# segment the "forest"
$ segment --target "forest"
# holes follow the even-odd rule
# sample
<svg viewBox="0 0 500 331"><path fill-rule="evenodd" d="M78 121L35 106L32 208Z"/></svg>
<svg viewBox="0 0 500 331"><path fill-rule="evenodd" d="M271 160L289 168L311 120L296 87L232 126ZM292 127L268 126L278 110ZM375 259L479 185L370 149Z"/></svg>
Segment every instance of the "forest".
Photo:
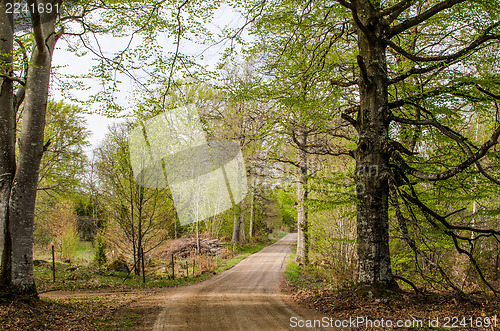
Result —
<svg viewBox="0 0 500 331"><path fill-rule="evenodd" d="M332 299L350 303L353 298L371 307L386 300L451 303L473 307L465 316L497 316L500 287L500 150L500 3L496 0L215 0L156 0L144 2L133 0L0 0L0 297L2 305L22 298L41 310L55 304L43 295L58 290L154 289L204 281L291 232L298 235L285 271L290 293L300 304L334 315ZM92 114L114 120L97 142ZM37 324L4 324L14 328L45 329ZM58 53L78 60L58 64ZM211 154L220 145L230 157ZM461 329L486 326L472 321ZM1 322L14 320L0 310ZM144 169L144 161L156 166Z"/></svg>

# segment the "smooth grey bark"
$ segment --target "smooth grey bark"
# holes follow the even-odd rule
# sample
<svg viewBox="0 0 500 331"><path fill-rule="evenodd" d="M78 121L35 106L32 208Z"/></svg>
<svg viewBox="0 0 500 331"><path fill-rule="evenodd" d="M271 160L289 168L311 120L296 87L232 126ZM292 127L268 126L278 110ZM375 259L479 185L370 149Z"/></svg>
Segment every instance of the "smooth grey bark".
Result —
<svg viewBox="0 0 500 331"><path fill-rule="evenodd" d="M241 222L240 218L241 210L241 206L239 203L236 207L236 211L235 211L233 228L232 243L236 245L239 245L240 243L240 230Z"/></svg>
<svg viewBox="0 0 500 331"><path fill-rule="evenodd" d="M201 222L197 220L196 223L196 240L197 250L197 254L200 254L201 252L200 238L199 229L199 222Z"/></svg>
<svg viewBox="0 0 500 331"><path fill-rule="evenodd" d="M309 248L308 225L308 219L307 202L308 190L307 186L308 178L307 179L308 171L308 156L305 147L307 143L307 133L304 127L298 127L297 140L299 144L298 155L298 166L299 174L298 172L297 201L297 230L298 234L296 255L295 260L299 265L304 265L308 264L309 258Z"/></svg>
<svg viewBox="0 0 500 331"><path fill-rule="evenodd" d="M10 255L11 255L9 227L9 212L8 205L11 189L12 181L15 170L15 115L13 101L13 81L6 76L11 76L13 57L13 33L12 14L6 14L6 5L7 1L0 1L0 110L0 144L1 148L0 161L0 287L7 287L10 283Z"/></svg>
<svg viewBox="0 0 500 331"><path fill-rule="evenodd" d="M9 104L2 104L1 117L2 132L1 145L4 150L0 167L3 174L13 174L3 178L9 182L2 184L1 192L2 204L0 213L3 238L2 271L3 281L8 283L8 292L26 295L36 295L36 288L34 278L32 253L34 212L40 163L44 148L44 138L45 118L51 69L52 54L60 33L55 33L55 25L56 15L55 11L51 13L32 13L32 22L35 44L31 55L25 87L25 93L22 130L19 137L19 153L16 165L16 160L13 150L12 140L16 133L13 123L15 113L12 87L5 81L10 79L3 76L2 89L2 101L10 99ZM2 48L7 49L13 37L13 25L7 26L12 22L8 16L0 25L0 37ZM1 6L5 12L5 1L1 1ZM5 242L13 243L5 249ZM35 5L35 1L28 1L29 5ZM10 191L7 195L10 184Z"/></svg>
<svg viewBox="0 0 500 331"><path fill-rule="evenodd" d="M251 189L250 212L249 229L249 238L253 238L255 235L255 178Z"/></svg>
<svg viewBox="0 0 500 331"><path fill-rule="evenodd" d="M245 224L245 219L242 211L240 214L240 232L239 239L240 237L240 242L246 242Z"/></svg>
<svg viewBox="0 0 500 331"><path fill-rule="evenodd" d="M177 214L175 210L174 211L174 217L173 215L174 219L174 239L177 239L178 238L178 234L177 219Z"/></svg>
<svg viewBox="0 0 500 331"><path fill-rule="evenodd" d="M389 247L388 205L389 191L388 181L389 169L389 154L386 148L389 138L388 134L389 120L387 104L388 100L388 84L386 54L386 46L378 36L382 35L384 26L373 17L372 5L369 0L358 0L355 5L357 10L353 13L359 20L357 28L359 55L357 59L360 70L360 76L358 80L360 97L360 104L356 126L359 136L358 147L354 154L356 162L356 183L358 203L357 208L357 245L358 263L357 276L358 282L377 288L398 288L392 274Z"/></svg>

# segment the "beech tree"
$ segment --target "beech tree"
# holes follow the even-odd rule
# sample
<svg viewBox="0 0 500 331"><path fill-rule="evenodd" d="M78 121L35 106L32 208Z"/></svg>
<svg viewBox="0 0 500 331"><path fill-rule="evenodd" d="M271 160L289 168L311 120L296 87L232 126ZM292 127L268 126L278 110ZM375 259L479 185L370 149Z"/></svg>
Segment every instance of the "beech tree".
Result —
<svg viewBox="0 0 500 331"><path fill-rule="evenodd" d="M36 290L33 273L32 250L34 212L39 168L44 148L44 128L50 78L52 54L56 43L64 31L56 29L57 11L31 11L34 44L30 59L25 59L29 64L22 77L14 77L14 22L12 10L8 11L8 5L13 2L4 0L0 3L0 80L1 84L0 105L0 145L2 149L2 155L0 159L0 285L4 287L9 286L12 292L27 294L35 294ZM23 103L23 119L19 142L19 152L16 158L16 118ZM26 3L32 7L52 5L53 1L30 1ZM14 84L20 84L15 95Z"/></svg>
<svg viewBox="0 0 500 331"><path fill-rule="evenodd" d="M8 293L36 294L32 262L33 218L40 161L44 148L45 111L48 98L52 56L56 42L63 35L70 41L68 49L81 56L90 53L99 61L91 70L92 77L100 80L102 89L89 98L88 103L101 104L104 113L114 115L123 108L116 100L120 85L118 77L123 74L144 90L148 84L154 85L160 82L170 85L176 67L186 68L194 64L191 59L180 52L181 39L198 38L206 32L202 25L217 7L219 2L211 2L178 0L145 2L141 1L63 1L72 10L64 11L62 0L28 0L20 2L24 20L22 26L27 32L27 44L16 33L13 0L1 0L0 5L0 83L2 92L0 96L0 145L2 152L0 163L0 285ZM104 54L99 39L103 34L126 39L123 49ZM19 137L19 151L16 159L16 116L20 115L22 109L22 130ZM165 50L162 43L158 42L160 35L174 38L174 48ZM64 90L80 85L65 81ZM134 42L140 36L145 37L137 48ZM133 70L145 70L142 75L134 75Z"/></svg>
<svg viewBox="0 0 500 331"><path fill-rule="evenodd" d="M42 158L40 169L38 191L51 192L74 192L81 183L82 179L80 176L84 170L87 163L87 159L84 150L89 144L88 139L90 135L86 122L82 114L82 110L77 107L66 105L61 102L56 103L49 101L47 108L45 134L45 144L47 144L47 149Z"/></svg>
<svg viewBox="0 0 500 331"><path fill-rule="evenodd" d="M360 97L360 102L355 119L344 116L357 130L359 137L358 147L353 153L357 166L357 182L365 189L358 193L359 204L357 210L358 226L358 280L369 285L388 287L396 287L392 276L388 244L388 203L390 187L397 207L395 186L404 184L398 181L398 175L411 177L418 182L431 182L451 178L485 157L490 149L497 143L500 127L493 128L490 138L478 146L463 149L461 155L443 167L436 163L430 169L421 161L416 163L415 153L425 153L424 147L411 152L411 145L397 140L390 132L390 125L411 124L417 131L420 126L430 127L455 140L459 149L466 138L449 126L439 112L443 101L453 99L457 100L458 106L450 102L447 111L459 113L463 105L473 100L474 88L479 90L478 99L491 100L493 91L484 89L491 78L483 74L473 75L467 70L459 70L460 64L473 69L480 64L468 60L471 54L497 48L500 38L497 27L496 13L492 10L478 20L474 13L481 4L475 1L453 0L430 2L416 1L403 1L390 5L359 0L350 2L338 1L343 6L351 11L357 35L359 52L357 59L359 70L358 82ZM453 240L457 240L456 228L452 225L420 203L411 182L406 181L411 193L398 192L446 226ZM398 84L415 75L421 79L434 80L425 85L420 84L421 90L417 95L399 96L397 92ZM413 28L423 36L415 41L417 45L413 50L408 50L405 41ZM396 71L389 53L408 60L409 66ZM467 23L467 34L453 26L457 23L446 19L451 16L460 17ZM436 36L428 37L425 32L438 22L442 27Z"/></svg>
<svg viewBox="0 0 500 331"><path fill-rule="evenodd" d="M413 207L452 241L458 252L466 255L475 266L470 237L461 236L460 230L491 237L498 235L498 231L451 222L449 217L455 213L442 214L429 206L419 192L432 183L453 179L477 166L479 173L498 182L492 175L480 170L480 160L488 160L500 134L500 128L495 120L498 95L498 76L491 71L498 67L497 53L500 37L499 8L488 1L455 0L419 1L336 0L328 3L317 1L282 1L278 3L251 2L242 10L257 37L253 44L261 44L258 55L273 61L276 65L264 71L271 76L268 80L289 81L298 76L316 77L329 87L336 102L327 106L333 118L341 118L354 129L355 149L345 150L356 162L355 180L357 189L357 281L369 288L399 288L392 273L389 246L389 213L391 200L400 231L409 247L428 264L438 265L417 247L405 224L416 221L411 216ZM476 144L464 128L468 110L478 103L482 104L482 115L490 117L489 136ZM294 69L289 62L299 57L303 48L311 50L304 71L296 71L295 75L282 75L283 63ZM427 144L425 140L427 131L448 141L442 145ZM344 130L333 127L339 137L349 139L353 137ZM297 42L300 35L309 35L307 44ZM453 158L447 157L451 141L454 145Z"/></svg>

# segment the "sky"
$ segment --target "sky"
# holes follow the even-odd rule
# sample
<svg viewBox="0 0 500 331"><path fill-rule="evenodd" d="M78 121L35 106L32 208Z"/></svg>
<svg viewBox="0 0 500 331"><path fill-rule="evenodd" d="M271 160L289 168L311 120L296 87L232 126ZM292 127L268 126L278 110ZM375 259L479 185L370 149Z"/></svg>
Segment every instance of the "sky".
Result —
<svg viewBox="0 0 500 331"><path fill-rule="evenodd" d="M65 74L82 75L88 73L95 61L96 57L91 55L90 53L82 57L78 57L72 52L67 50L68 44L65 39L61 38L58 42L56 51L53 56L53 64L56 68L56 73ZM88 149L88 153L101 142L107 131L108 126L116 122L122 121L125 119L110 118L97 114L100 109L86 109L89 113L84 115L87 121L91 134L90 141L91 145ZM216 11L214 18L210 25L210 29L214 32L218 32L223 27L227 25L236 26L240 25L242 18L230 8L225 7ZM128 38L118 38L104 37L99 41L104 51L111 54L122 49L124 45L128 42ZM122 105L126 107L130 104L130 98L136 85L129 77L122 76L118 77L123 83L121 89L119 98L122 102ZM209 49L205 52L201 63L214 66L219 59L224 45L217 45ZM93 91L97 91L99 84L98 80L85 79L85 83L90 87L90 90L76 90L71 93L79 100L86 100ZM207 46L203 46L181 42L181 51L190 54L198 54ZM58 101L65 99L58 87L52 89L51 94L52 98ZM166 36L161 36L165 41L165 43L172 43ZM53 82L55 86L60 86L56 77Z"/></svg>

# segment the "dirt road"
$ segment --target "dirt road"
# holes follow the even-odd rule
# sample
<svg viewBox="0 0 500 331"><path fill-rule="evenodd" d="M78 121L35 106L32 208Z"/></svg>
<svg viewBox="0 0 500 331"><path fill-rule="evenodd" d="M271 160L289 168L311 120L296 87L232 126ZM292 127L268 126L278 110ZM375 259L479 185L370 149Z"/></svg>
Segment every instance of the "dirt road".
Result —
<svg viewBox="0 0 500 331"><path fill-rule="evenodd" d="M203 283L193 286L179 288L168 298L154 325L154 330L282 330L295 329L290 327L290 318L295 316L299 319L312 318L309 316L303 317L297 310L284 302L279 292L279 280L286 263L287 258L296 240L296 234L289 234L278 242L252 255L229 270Z"/></svg>

